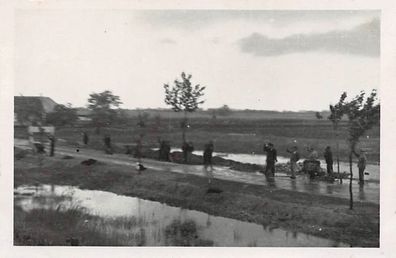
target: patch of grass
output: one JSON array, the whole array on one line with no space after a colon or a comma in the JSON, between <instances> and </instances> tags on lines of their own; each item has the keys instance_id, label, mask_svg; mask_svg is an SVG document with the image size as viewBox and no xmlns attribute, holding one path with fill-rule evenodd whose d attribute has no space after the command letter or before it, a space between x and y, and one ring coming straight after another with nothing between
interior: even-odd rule
<instances>
[{"instance_id":1,"label":"patch of grass","mask_svg":"<svg viewBox=\"0 0 396 258\"><path fill-rule=\"evenodd\" d=\"M165 228L166 245L173 246L213 246L214 242L210 240L200 239L199 237L196 223L192 220L188 220L182 223L180 220L175 220Z\"/></svg>"}]
</instances>

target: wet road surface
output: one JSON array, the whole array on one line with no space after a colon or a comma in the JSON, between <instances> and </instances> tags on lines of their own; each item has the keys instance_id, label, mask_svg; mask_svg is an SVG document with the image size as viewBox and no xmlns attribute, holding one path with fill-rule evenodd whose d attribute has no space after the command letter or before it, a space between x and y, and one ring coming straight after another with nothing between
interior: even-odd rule
<instances>
[{"instance_id":1,"label":"wet road surface","mask_svg":"<svg viewBox=\"0 0 396 258\"><path fill-rule=\"evenodd\" d=\"M319 195L331 196L349 199L349 180L343 180L344 184L334 183L330 183L318 181L311 181L306 175L299 175L296 180L290 179L286 174L278 173L275 176L275 182L268 182L265 177L259 173L243 172L232 170L226 167L215 166L213 173L214 177L219 179L231 181L242 182L247 184L264 185L277 189L282 189ZM131 157L124 154L119 154L107 155L100 151L89 149L79 148L78 152L74 149L70 147L57 147L56 151L56 155L69 155L82 158L93 158L103 162L136 167L137 159ZM142 159L142 163L149 169L156 171L163 171L188 174L205 177L203 166L199 165L187 165L164 162L148 159ZM355 201L368 202L379 204L379 181L372 182L368 181L361 187L356 180L353 183L353 195ZM29 145L27 140L18 139L14 139L14 145L21 148L30 149ZM358 173L355 169L354 176Z\"/></svg>"}]
</instances>

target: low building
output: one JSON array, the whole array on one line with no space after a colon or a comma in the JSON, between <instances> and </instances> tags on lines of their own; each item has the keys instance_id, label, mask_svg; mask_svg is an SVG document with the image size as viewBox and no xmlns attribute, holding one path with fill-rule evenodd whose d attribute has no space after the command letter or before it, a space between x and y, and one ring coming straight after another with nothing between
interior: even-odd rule
<instances>
[{"instance_id":1,"label":"low building","mask_svg":"<svg viewBox=\"0 0 396 258\"><path fill-rule=\"evenodd\" d=\"M26 126L40 124L44 124L46 119L47 114L53 112L55 108L58 104L49 97L37 96L14 96L14 126Z\"/></svg>"}]
</instances>

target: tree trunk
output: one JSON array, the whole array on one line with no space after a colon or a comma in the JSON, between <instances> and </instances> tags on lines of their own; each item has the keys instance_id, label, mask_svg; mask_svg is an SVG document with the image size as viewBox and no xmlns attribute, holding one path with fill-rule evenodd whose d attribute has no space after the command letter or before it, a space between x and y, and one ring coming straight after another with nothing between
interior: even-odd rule
<instances>
[{"instance_id":1,"label":"tree trunk","mask_svg":"<svg viewBox=\"0 0 396 258\"><path fill-rule=\"evenodd\" d=\"M353 175L352 168L352 151L350 151L349 157L350 173L349 191L350 195L350 208L352 211L353 207L353 201L352 184Z\"/></svg>"},{"instance_id":2,"label":"tree trunk","mask_svg":"<svg viewBox=\"0 0 396 258\"><path fill-rule=\"evenodd\" d=\"M343 183L342 178L340 175L339 159L339 148L338 133L338 129L337 125L335 129L336 133L335 131L336 137L336 150L337 166L337 172L340 179L340 184L342 184Z\"/></svg>"},{"instance_id":3,"label":"tree trunk","mask_svg":"<svg viewBox=\"0 0 396 258\"><path fill-rule=\"evenodd\" d=\"M185 110L184 113L183 123L182 132L182 138L184 144L186 141L186 135L187 119L187 115Z\"/></svg>"}]
</instances>

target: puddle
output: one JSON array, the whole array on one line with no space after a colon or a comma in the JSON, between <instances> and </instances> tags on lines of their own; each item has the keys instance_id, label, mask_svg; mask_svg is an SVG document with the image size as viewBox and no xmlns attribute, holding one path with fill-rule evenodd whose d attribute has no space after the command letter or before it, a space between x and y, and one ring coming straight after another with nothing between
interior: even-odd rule
<instances>
[{"instance_id":1,"label":"puddle","mask_svg":"<svg viewBox=\"0 0 396 258\"><path fill-rule=\"evenodd\" d=\"M50 209L62 208L67 209L77 205L90 214L99 216L110 221L119 218L118 222L102 226L106 234L127 237L131 234L130 220L139 221L137 230L144 233L144 244L148 246L166 246L170 226L174 226L175 221L189 224L192 220L196 226L198 237L216 246L245 246L290 247L347 247L348 245L330 240L295 232L290 232L277 228L264 227L263 225L214 216L201 212L174 207L164 204L132 197L118 195L109 192L89 190L82 190L75 187L65 186L42 185L33 187L29 186L22 186L15 189L14 194L15 204L26 211L39 208Z\"/></svg>"},{"instance_id":2,"label":"puddle","mask_svg":"<svg viewBox=\"0 0 396 258\"><path fill-rule=\"evenodd\" d=\"M253 153L251 154L247 154L237 153L239 154L232 153L214 152L212 156L218 156L227 159L243 163L248 163L260 165L266 165L266 155L262 154L257 154ZM380 178L380 166L375 164L367 164L366 171L370 174L365 176L365 180L369 180L373 182L379 182ZM340 172L349 172L349 162L340 162ZM286 163L290 160L288 157L278 156L278 163ZM203 150L195 150L193 153L197 155L203 155ZM320 160L322 169L326 169L326 164L324 160ZM337 164L335 160L333 167L335 172L337 172ZM358 171L357 167L357 163L353 163L353 167L354 171ZM179 148L172 148L171 151L178 151L180 152L183 151ZM154 148L153 150L158 150L158 148ZM301 162L305 159L302 159Z\"/></svg>"}]
</instances>

